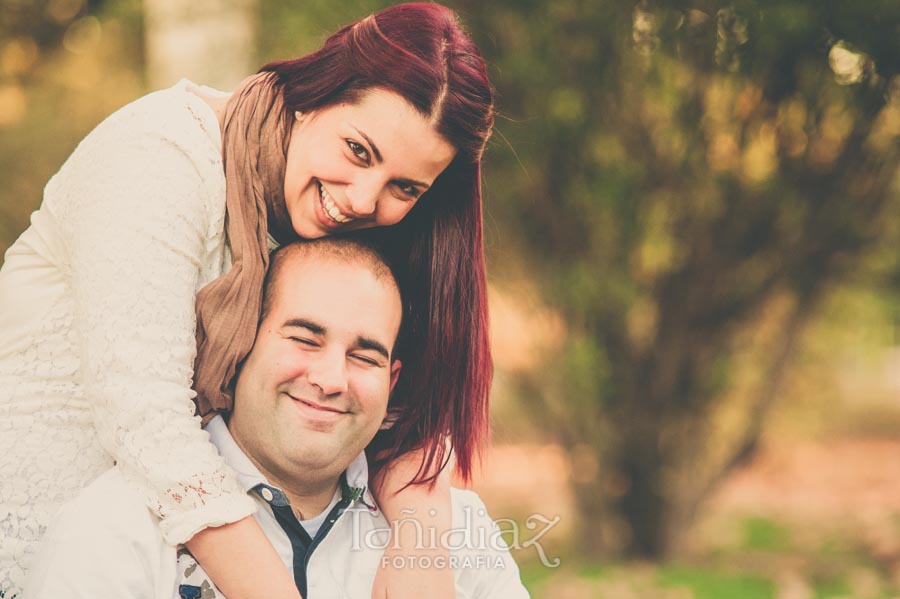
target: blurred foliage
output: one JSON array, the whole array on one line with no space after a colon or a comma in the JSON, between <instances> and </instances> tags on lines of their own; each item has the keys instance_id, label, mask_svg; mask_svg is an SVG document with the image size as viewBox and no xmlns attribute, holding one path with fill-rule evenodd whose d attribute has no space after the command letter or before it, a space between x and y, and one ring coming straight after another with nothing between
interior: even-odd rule
<instances>
[{"instance_id":1,"label":"blurred foliage","mask_svg":"<svg viewBox=\"0 0 900 599\"><path fill-rule=\"evenodd\" d=\"M26 45L33 44L36 49L41 50L54 49L68 36L70 44L79 33L78 29L72 29L72 25L81 19L97 12L106 0L5 0L0 6L0 39L18 38Z\"/></svg>"},{"instance_id":2,"label":"blurred foliage","mask_svg":"<svg viewBox=\"0 0 900 599\"><path fill-rule=\"evenodd\" d=\"M494 70L504 116L488 167L488 207L498 242L492 250L495 278L529 276L537 280L547 303L562 313L567 335L548 350L544 367L523 375L518 389L549 436L574 453L594 452L600 475L573 478L588 552L623 549L632 555L657 556L671 552L708 495L730 471L753 455L799 335L830 289L859 275L863 265L896 238L900 152L900 4L892 2L570 2L524 2L461 3ZM751 381L736 395L736 374L751 355Z\"/></svg>"},{"instance_id":3,"label":"blurred foliage","mask_svg":"<svg viewBox=\"0 0 900 599\"><path fill-rule=\"evenodd\" d=\"M0 5L0 181L0 251L4 251L27 226L29 214L40 204L42 188L86 133L112 111L139 95L143 90L140 66L142 49L140 0L117 0L113 2L74 0L4 0Z\"/></svg>"}]
</instances>

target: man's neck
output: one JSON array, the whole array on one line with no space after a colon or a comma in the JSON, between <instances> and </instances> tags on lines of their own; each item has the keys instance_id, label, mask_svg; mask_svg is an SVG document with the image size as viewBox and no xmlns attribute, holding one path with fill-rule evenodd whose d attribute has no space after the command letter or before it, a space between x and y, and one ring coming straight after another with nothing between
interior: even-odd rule
<instances>
[{"instance_id":1,"label":"man's neck","mask_svg":"<svg viewBox=\"0 0 900 599\"><path fill-rule=\"evenodd\" d=\"M341 482L339 477L329 477L319 478L310 473L305 473L304 480L299 480L288 473L282 474L270 471L245 450L245 454L256 467L269 484L282 490L290 502L293 510L299 520L307 520L315 517L323 512L330 504Z\"/></svg>"},{"instance_id":2,"label":"man's neck","mask_svg":"<svg viewBox=\"0 0 900 599\"><path fill-rule=\"evenodd\" d=\"M321 514L331 504L339 485L340 480L333 480L323 487L318 489L314 488L299 489L294 486L280 482L261 470L272 485L277 487L285 493L298 520L309 520Z\"/></svg>"},{"instance_id":3,"label":"man's neck","mask_svg":"<svg viewBox=\"0 0 900 599\"><path fill-rule=\"evenodd\" d=\"M312 471L304 471L302 480L291 473L275 473L254 457L242 441L239 435L235 435L230 425L228 429L233 440L244 454L269 484L280 489L287 497L295 514L299 520L308 520L321 514L330 504L340 484L340 476L326 475Z\"/></svg>"}]
</instances>

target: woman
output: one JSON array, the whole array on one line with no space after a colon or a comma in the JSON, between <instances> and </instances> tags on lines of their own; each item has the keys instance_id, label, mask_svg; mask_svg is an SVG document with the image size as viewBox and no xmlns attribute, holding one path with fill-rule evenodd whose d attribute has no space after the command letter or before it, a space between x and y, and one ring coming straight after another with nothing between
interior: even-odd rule
<instances>
[{"instance_id":1,"label":"woman","mask_svg":"<svg viewBox=\"0 0 900 599\"><path fill-rule=\"evenodd\" d=\"M230 378L252 344L269 247L296 237L314 237L367 227L407 263L415 309L408 343L418 363L406 366L392 398L395 420L378 441L379 499L388 517L397 520L408 506L423 514L449 504L444 467L450 439L460 473L466 477L487 429L487 394L491 370L486 331L486 296L481 229L480 158L493 122L492 95L481 56L446 7L419 3L394 6L339 30L315 54L266 66L229 97L187 82L142 98L109 117L86 138L50 182L31 226L8 251L0 277L0 570L0 591L15 597L31 554L56 506L116 461L160 518L161 531L171 543L185 543L228 597L298 597L290 577L250 515L253 507L198 426L195 410L204 416L230 408ZM391 597L416 595L411 572L393 572L377 585ZM415 581L452 596L452 574L416 572ZM438 485L406 485L413 478Z\"/></svg>"}]
</instances>

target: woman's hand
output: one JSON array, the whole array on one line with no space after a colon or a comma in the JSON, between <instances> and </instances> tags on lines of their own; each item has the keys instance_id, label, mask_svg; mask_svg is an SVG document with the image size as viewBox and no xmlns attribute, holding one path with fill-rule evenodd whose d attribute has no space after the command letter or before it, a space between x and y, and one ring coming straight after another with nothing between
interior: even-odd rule
<instances>
[{"instance_id":1,"label":"woman's hand","mask_svg":"<svg viewBox=\"0 0 900 599\"><path fill-rule=\"evenodd\" d=\"M373 599L455 599L454 571L450 568L450 553L443 543L444 533L452 528L449 469L445 469L439 476L434 486L416 485L399 490L414 477L421 463L422 451L413 451L393 461L382 471L374 485L380 507L391 524L391 538L376 576L372 595Z\"/></svg>"},{"instance_id":2,"label":"woman's hand","mask_svg":"<svg viewBox=\"0 0 900 599\"><path fill-rule=\"evenodd\" d=\"M231 599L302 599L290 573L254 518L249 516L234 523L204 529L192 537L186 544L191 553L223 594Z\"/></svg>"}]
</instances>

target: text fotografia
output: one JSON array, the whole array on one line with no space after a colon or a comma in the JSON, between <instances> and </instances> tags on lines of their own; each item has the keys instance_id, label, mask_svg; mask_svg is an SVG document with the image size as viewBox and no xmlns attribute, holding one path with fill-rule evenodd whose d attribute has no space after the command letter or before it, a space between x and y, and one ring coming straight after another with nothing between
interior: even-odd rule
<instances>
[{"instance_id":1,"label":"text fotografia","mask_svg":"<svg viewBox=\"0 0 900 599\"><path fill-rule=\"evenodd\" d=\"M507 566L499 555L453 555L449 556L438 556L434 557L426 556L383 556L381 562L382 568L405 569L444 569L449 568L454 570L473 569L502 569Z\"/></svg>"},{"instance_id":2,"label":"text fotografia","mask_svg":"<svg viewBox=\"0 0 900 599\"><path fill-rule=\"evenodd\" d=\"M464 515L462 523L454 521L455 526L440 533L432 526L424 525L415 515L415 510L404 510L400 513L406 516L393 522L390 528L370 528L363 530L360 517L362 510L350 510L353 523L351 551L400 549L400 533L414 531L416 551L444 551L460 553L449 557L405 556L386 557L382 560L396 568L451 568L456 569L502 567L502 562L494 552L534 549L544 567L557 568L561 562L559 557L549 558L542 544L542 540L561 520L559 515L549 518L540 514L533 514L524 519L524 530L521 523L509 518L496 519L489 527L479 523L490 521L485 510L466 507L462 510Z\"/></svg>"}]
</instances>

